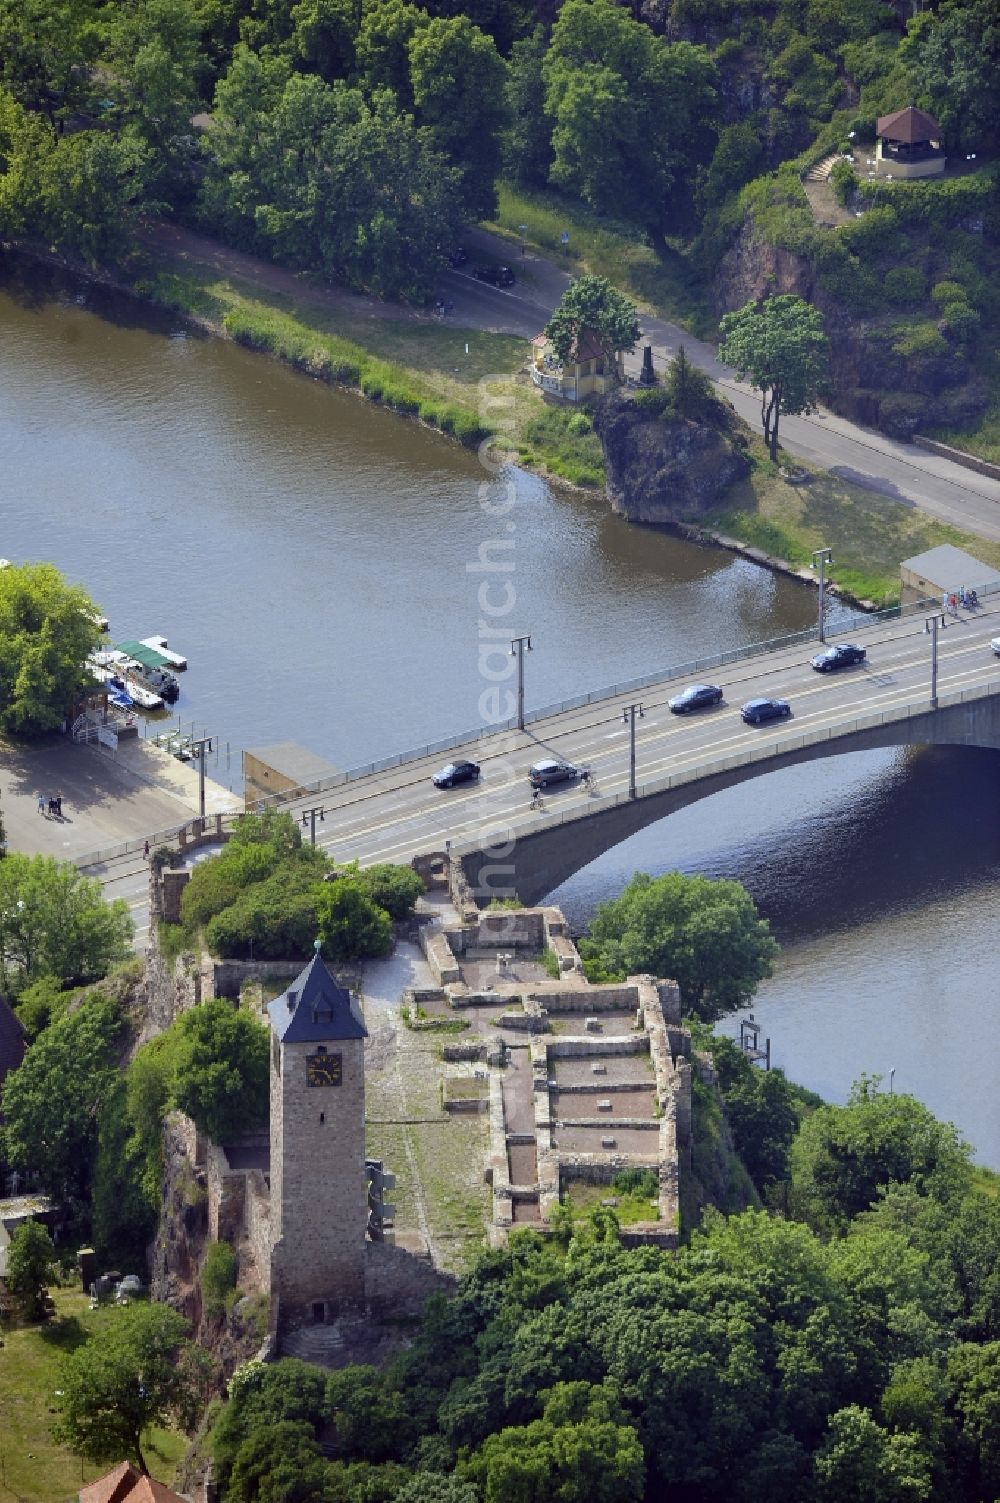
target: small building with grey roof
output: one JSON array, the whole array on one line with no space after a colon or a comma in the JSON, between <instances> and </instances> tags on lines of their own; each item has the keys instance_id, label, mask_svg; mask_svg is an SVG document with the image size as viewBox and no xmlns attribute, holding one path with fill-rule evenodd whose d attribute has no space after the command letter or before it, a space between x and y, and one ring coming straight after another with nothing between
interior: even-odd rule
<instances>
[{"instance_id":1,"label":"small building with grey roof","mask_svg":"<svg viewBox=\"0 0 1000 1503\"><path fill-rule=\"evenodd\" d=\"M950 544L943 544L904 561L900 565L901 601L903 605L924 601L940 604L944 594L957 594L962 590L974 589L980 597L1000 590L1000 572L968 553Z\"/></svg>"}]
</instances>

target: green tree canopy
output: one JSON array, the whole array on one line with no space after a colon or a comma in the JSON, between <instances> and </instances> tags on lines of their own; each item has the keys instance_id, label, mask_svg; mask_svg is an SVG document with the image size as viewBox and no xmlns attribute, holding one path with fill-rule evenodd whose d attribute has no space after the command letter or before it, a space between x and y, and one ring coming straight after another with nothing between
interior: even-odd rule
<instances>
[{"instance_id":1,"label":"green tree canopy","mask_svg":"<svg viewBox=\"0 0 1000 1503\"><path fill-rule=\"evenodd\" d=\"M684 1009L708 1022L750 1001L759 983L769 975L778 947L745 888L738 882L685 876L675 871L656 878L637 872L617 899L599 905L587 936L581 943L581 955L595 973L619 979L631 974L650 973L677 981Z\"/></svg>"},{"instance_id":2,"label":"green tree canopy","mask_svg":"<svg viewBox=\"0 0 1000 1503\"><path fill-rule=\"evenodd\" d=\"M264 1024L222 998L211 999L182 1014L175 1027L171 1097L173 1104L190 1116L214 1142L222 1144L241 1134L266 1124L268 1108L268 1030Z\"/></svg>"},{"instance_id":3,"label":"green tree canopy","mask_svg":"<svg viewBox=\"0 0 1000 1503\"><path fill-rule=\"evenodd\" d=\"M86 997L78 1008L52 1023L30 1047L20 1067L8 1075L0 1094L4 1152L11 1166L22 1172L37 1173L50 1194L73 1210L84 1204L89 1193L100 1109L117 1073L116 1049L125 1026L118 1003L97 992Z\"/></svg>"},{"instance_id":4,"label":"green tree canopy","mask_svg":"<svg viewBox=\"0 0 1000 1503\"><path fill-rule=\"evenodd\" d=\"M45 976L65 986L97 980L130 954L134 928L126 902L120 898L107 903L99 880L85 877L74 864L39 855L31 857L14 852L0 862L0 962L6 983L18 989Z\"/></svg>"},{"instance_id":5,"label":"green tree canopy","mask_svg":"<svg viewBox=\"0 0 1000 1503\"><path fill-rule=\"evenodd\" d=\"M551 342L557 358L565 363L585 330L597 337L604 353L606 369L613 370L616 354L633 350L639 336L639 322L636 306L606 279L588 274L573 280L564 292L556 309L546 325L544 333Z\"/></svg>"},{"instance_id":6,"label":"green tree canopy","mask_svg":"<svg viewBox=\"0 0 1000 1503\"><path fill-rule=\"evenodd\" d=\"M726 315L719 324L722 337L719 358L732 366L740 380L748 380L762 395L761 415L764 436L773 462L777 462L779 421L782 411L793 414L813 411L827 381L829 342L823 330L823 317L820 311L795 295L785 294L767 299L759 306L751 301L738 311Z\"/></svg>"},{"instance_id":7,"label":"green tree canopy","mask_svg":"<svg viewBox=\"0 0 1000 1503\"><path fill-rule=\"evenodd\" d=\"M47 1290L55 1275L55 1249L47 1229L39 1222L32 1219L23 1223L15 1229L8 1246L6 1285L17 1301L24 1319L32 1322L44 1319L48 1309Z\"/></svg>"},{"instance_id":8,"label":"green tree canopy","mask_svg":"<svg viewBox=\"0 0 1000 1503\"><path fill-rule=\"evenodd\" d=\"M392 922L388 913L370 898L360 882L349 878L323 884L316 899L316 915L323 954L330 959L344 961L391 954L394 940Z\"/></svg>"},{"instance_id":9,"label":"green tree canopy","mask_svg":"<svg viewBox=\"0 0 1000 1503\"><path fill-rule=\"evenodd\" d=\"M191 1423L193 1406L199 1396L191 1369L185 1366L187 1321L167 1305L137 1304L116 1312L113 1321L79 1348L65 1362L56 1399L60 1418L52 1429L57 1439L97 1463L109 1463L126 1457L148 1474L141 1446L143 1430L174 1418L183 1425Z\"/></svg>"},{"instance_id":10,"label":"green tree canopy","mask_svg":"<svg viewBox=\"0 0 1000 1503\"><path fill-rule=\"evenodd\" d=\"M51 564L26 564L0 569L0 724L5 730L31 736L59 727L74 703L93 685L84 665L87 655L100 641L95 605L83 589L65 583L59 571Z\"/></svg>"}]
</instances>

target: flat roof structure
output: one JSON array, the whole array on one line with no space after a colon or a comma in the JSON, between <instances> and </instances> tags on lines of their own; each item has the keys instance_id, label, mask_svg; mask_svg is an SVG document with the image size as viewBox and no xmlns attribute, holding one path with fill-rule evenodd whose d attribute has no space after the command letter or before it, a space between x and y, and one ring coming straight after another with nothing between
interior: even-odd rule
<instances>
[{"instance_id":1,"label":"flat roof structure","mask_svg":"<svg viewBox=\"0 0 1000 1503\"><path fill-rule=\"evenodd\" d=\"M982 595L985 591L1000 590L1000 572L968 553L950 544L944 544L903 561L900 566L902 596L903 604L958 592L964 588L973 588Z\"/></svg>"}]
</instances>

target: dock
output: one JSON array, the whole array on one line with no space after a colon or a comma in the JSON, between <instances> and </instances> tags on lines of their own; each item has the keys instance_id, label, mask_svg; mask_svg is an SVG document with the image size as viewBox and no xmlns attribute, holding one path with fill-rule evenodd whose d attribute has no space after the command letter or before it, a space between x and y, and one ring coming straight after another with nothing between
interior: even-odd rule
<instances>
[{"instance_id":1,"label":"dock","mask_svg":"<svg viewBox=\"0 0 1000 1503\"><path fill-rule=\"evenodd\" d=\"M128 676L129 659L125 653L115 649L106 649L94 652L87 658L87 667L91 675L102 688L113 692L116 683L123 685L128 696L136 707L148 712L164 709L164 698Z\"/></svg>"},{"instance_id":2,"label":"dock","mask_svg":"<svg viewBox=\"0 0 1000 1503\"><path fill-rule=\"evenodd\" d=\"M148 648L156 652L164 659L165 663L175 670L186 670L189 661L183 656L171 650L165 637L159 636L152 636L145 639L140 639L140 645Z\"/></svg>"}]
</instances>

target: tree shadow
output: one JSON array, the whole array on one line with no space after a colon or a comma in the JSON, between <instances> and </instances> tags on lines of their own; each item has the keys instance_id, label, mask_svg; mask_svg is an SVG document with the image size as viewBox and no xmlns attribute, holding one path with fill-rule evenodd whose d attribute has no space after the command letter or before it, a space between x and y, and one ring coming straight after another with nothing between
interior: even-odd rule
<instances>
[{"instance_id":1,"label":"tree shadow","mask_svg":"<svg viewBox=\"0 0 1000 1503\"><path fill-rule=\"evenodd\" d=\"M121 329L142 331L165 338L176 337L182 316L152 304L124 290L103 285L90 279L84 272L35 258L26 252L13 250L0 255L0 291L24 310L40 314L53 306L76 306ZM208 338L207 332L185 320L184 331L189 337Z\"/></svg>"},{"instance_id":2,"label":"tree shadow","mask_svg":"<svg viewBox=\"0 0 1000 1503\"><path fill-rule=\"evenodd\" d=\"M68 1354L74 1351L89 1339L89 1333L77 1315L63 1315L55 1318L39 1328L39 1335L46 1345Z\"/></svg>"}]
</instances>

